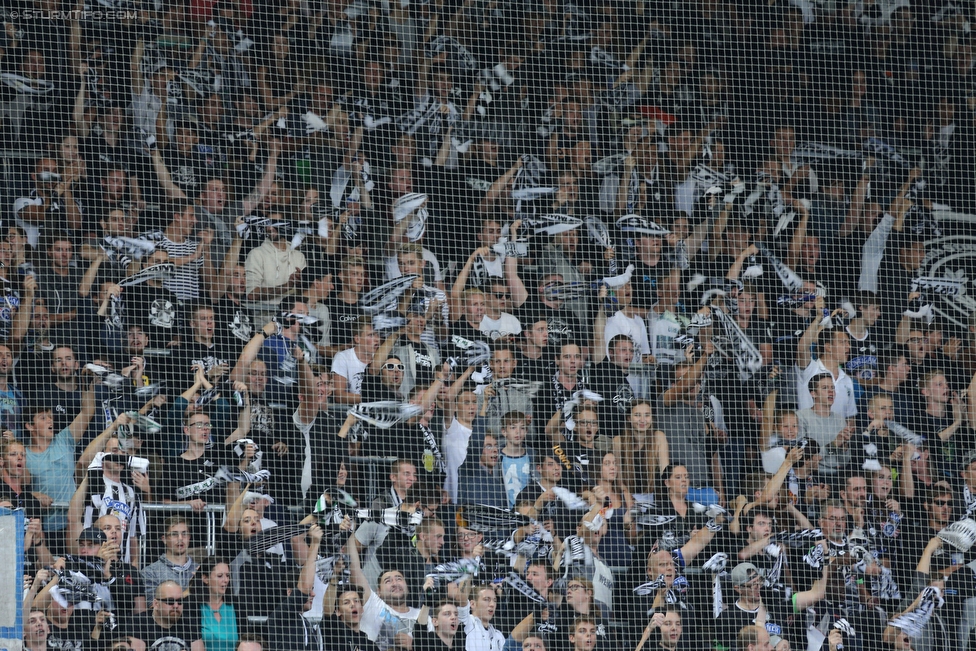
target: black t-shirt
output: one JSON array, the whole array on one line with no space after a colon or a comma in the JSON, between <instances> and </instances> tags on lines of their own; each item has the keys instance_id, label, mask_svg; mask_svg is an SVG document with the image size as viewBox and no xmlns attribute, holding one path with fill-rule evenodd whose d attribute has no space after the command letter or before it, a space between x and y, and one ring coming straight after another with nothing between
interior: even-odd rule
<instances>
[{"instance_id":1,"label":"black t-shirt","mask_svg":"<svg viewBox=\"0 0 976 651\"><path fill-rule=\"evenodd\" d=\"M148 335L150 348L163 348L179 334L182 323L182 313L177 295L164 288L142 284L125 288L122 295L124 314L124 323L126 327L137 325Z\"/></svg>"},{"instance_id":2,"label":"black t-shirt","mask_svg":"<svg viewBox=\"0 0 976 651\"><path fill-rule=\"evenodd\" d=\"M408 588L407 602L410 607L421 607L424 603L424 597L423 586L428 569L433 569L426 562L406 536L398 533L391 532L377 549L376 554L376 559L383 571L398 570L403 574Z\"/></svg>"},{"instance_id":3,"label":"black t-shirt","mask_svg":"<svg viewBox=\"0 0 976 651\"><path fill-rule=\"evenodd\" d=\"M209 504L221 504L224 499L224 485L213 477L222 463L218 459L209 454L194 460L187 460L180 456L167 457L158 492L161 498L179 502L184 502L199 499ZM185 513L193 540L205 540L207 529L207 515L203 513Z\"/></svg>"},{"instance_id":4,"label":"black t-shirt","mask_svg":"<svg viewBox=\"0 0 976 651\"><path fill-rule=\"evenodd\" d=\"M736 648L736 639L741 628L754 624L758 612L742 609L737 601L728 605L718 618L714 620L714 650L719 651L729 650ZM795 644L791 626L793 618L789 599L779 591L764 588L761 592L764 606L767 612L765 627L769 635L777 635ZM723 592L727 590L727 594L736 594L730 585L725 585Z\"/></svg>"},{"instance_id":5,"label":"black t-shirt","mask_svg":"<svg viewBox=\"0 0 976 651\"><path fill-rule=\"evenodd\" d=\"M466 645L466 636L462 626L459 625L451 647L447 646L436 633L427 630L426 627L419 626L415 627L413 634L413 651L444 651L465 649Z\"/></svg>"},{"instance_id":6,"label":"black t-shirt","mask_svg":"<svg viewBox=\"0 0 976 651\"><path fill-rule=\"evenodd\" d=\"M143 580L140 571L131 564L119 562L113 562L110 569L113 579L110 583L106 582L112 595L113 603L113 612L119 619L126 619L132 616L135 606L135 598L144 597L146 592Z\"/></svg>"},{"instance_id":7,"label":"black t-shirt","mask_svg":"<svg viewBox=\"0 0 976 651\"><path fill-rule=\"evenodd\" d=\"M346 348L352 347L356 323L362 314L358 301L351 304L345 303L336 292L326 300L331 320L331 345Z\"/></svg>"},{"instance_id":8,"label":"black t-shirt","mask_svg":"<svg viewBox=\"0 0 976 651\"><path fill-rule=\"evenodd\" d=\"M662 255L660 261L654 266L647 265L639 259L634 261L635 270L632 276L633 298L633 303L636 308L643 310L649 309L658 302L658 287L662 278L670 273L671 269L664 255Z\"/></svg>"},{"instance_id":9,"label":"black t-shirt","mask_svg":"<svg viewBox=\"0 0 976 651\"><path fill-rule=\"evenodd\" d=\"M516 350L516 358L518 362L516 369L517 374L527 381L534 381L543 382L552 377L553 370L551 366L551 361L548 357L544 348L543 353L539 359L532 359L524 355L521 350Z\"/></svg>"},{"instance_id":10,"label":"black t-shirt","mask_svg":"<svg viewBox=\"0 0 976 651\"><path fill-rule=\"evenodd\" d=\"M326 648L332 651L378 651L377 647L369 640L367 635L361 631L354 631L347 626L338 617L333 616L323 618L320 627L322 638L326 644ZM435 650L439 648L424 646L422 640L418 647L418 631L414 631L413 646L414 651L423 651L427 649ZM464 649L463 643L460 647L454 647L460 649ZM270 647L269 651L275 648Z\"/></svg>"},{"instance_id":11,"label":"black t-shirt","mask_svg":"<svg viewBox=\"0 0 976 651\"><path fill-rule=\"evenodd\" d=\"M605 434L613 436L619 435L623 432L630 405L635 396L632 388L627 379L627 373L622 369L608 360L604 361L598 364L590 371L587 382L589 389L601 395L603 399L599 409L600 431Z\"/></svg>"},{"instance_id":12,"label":"black t-shirt","mask_svg":"<svg viewBox=\"0 0 976 651\"><path fill-rule=\"evenodd\" d=\"M268 642L268 651L310 651L319 649L319 633L302 615L307 596L297 590L293 590L291 595L283 598L269 617L265 632L265 637ZM333 645L333 639L322 636L322 640L325 644L324 649L345 649L350 647L342 646L338 647Z\"/></svg>"},{"instance_id":13,"label":"black t-shirt","mask_svg":"<svg viewBox=\"0 0 976 651\"><path fill-rule=\"evenodd\" d=\"M30 482L23 484L20 493L16 493L9 485L0 480L0 501L10 501L14 509L23 508L25 513L25 517L29 519L33 519L41 517L43 513L43 507L40 501L33 496Z\"/></svg>"},{"instance_id":14,"label":"black t-shirt","mask_svg":"<svg viewBox=\"0 0 976 651\"><path fill-rule=\"evenodd\" d=\"M256 324L252 323L251 312L241 303L236 303L226 296L214 305L215 327L215 338L218 348L218 356L230 360L237 360L243 348L256 332Z\"/></svg>"},{"instance_id":15,"label":"black t-shirt","mask_svg":"<svg viewBox=\"0 0 976 651\"><path fill-rule=\"evenodd\" d=\"M49 648L80 651L87 648L92 648L94 642L90 637L95 624L95 614L93 610L76 609L72 614L65 629L61 629L52 624L50 628ZM56 641L52 644L52 636Z\"/></svg>"},{"instance_id":16,"label":"black t-shirt","mask_svg":"<svg viewBox=\"0 0 976 651\"><path fill-rule=\"evenodd\" d=\"M231 560L232 576L231 587L241 622L251 615L268 616L286 597L286 574L290 565L279 555L265 552L249 553L247 542L239 533L233 534L221 529L217 536L217 554Z\"/></svg>"},{"instance_id":17,"label":"black t-shirt","mask_svg":"<svg viewBox=\"0 0 976 651\"><path fill-rule=\"evenodd\" d=\"M193 642L202 639L199 618L192 614L193 608L189 608L189 603L185 603L182 617L175 624L168 628L161 627L153 618L151 611L132 617L124 629L126 635L144 641L147 651L189 651Z\"/></svg>"},{"instance_id":18,"label":"black t-shirt","mask_svg":"<svg viewBox=\"0 0 976 651\"><path fill-rule=\"evenodd\" d=\"M183 342L179 347L174 349L176 364L175 372L179 375L183 371L188 379L193 372L191 367L198 362L202 364L204 372L208 372L213 368L222 364L230 365L233 360L229 360L221 354L221 350L216 341L208 346L197 341L190 334L183 337ZM184 384L190 384L189 378Z\"/></svg>"}]
</instances>

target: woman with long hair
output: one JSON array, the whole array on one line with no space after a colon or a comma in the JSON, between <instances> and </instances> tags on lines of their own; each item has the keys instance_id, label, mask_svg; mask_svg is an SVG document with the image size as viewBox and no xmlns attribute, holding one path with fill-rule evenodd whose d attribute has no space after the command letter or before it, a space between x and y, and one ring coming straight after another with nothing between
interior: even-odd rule
<instances>
[{"instance_id":1,"label":"woman with long hair","mask_svg":"<svg viewBox=\"0 0 976 651\"><path fill-rule=\"evenodd\" d=\"M234 651L239 635L236 610L230 600L229 589L231 580L231 570L228 562L218 557L212 557L204 561L198 569L191 584L191 600L199 615L202 637L207 651Z\"/></svg>"},{"instance_id":2,"label":"woman with long hair","mask_svg":"<svg viewBox=\"0 0 976 651\"><path fill-rule=\"evenodd\" d=\"M669 453L667 439L662 431L654 429L651 403L646 400L638 399L631 402L627 425L622 435L614 439L614 450L620 469L620 478L623 485L632 493L641 494L654 493L656 477L669 465Z\"/></svg>"},{"instance_id":3,"label":"woman with long hair","mask_svg":"<svg viewBox=\"0 0 976 651\"><path fill-rule=\"evenodd\" d=\"M625 537L624 518L626 514L633 506L633 499L630 493L620 480L620 469L614 452L606 452L599 458L595 473L590 476L596 478L596 482L591 490L597 496L603 495L603 508L601 513L607 524L607 532L602 537L598 546L599 555L610 566L629 566L631 559L631 550Z\"/></svg>"}]
</instances>

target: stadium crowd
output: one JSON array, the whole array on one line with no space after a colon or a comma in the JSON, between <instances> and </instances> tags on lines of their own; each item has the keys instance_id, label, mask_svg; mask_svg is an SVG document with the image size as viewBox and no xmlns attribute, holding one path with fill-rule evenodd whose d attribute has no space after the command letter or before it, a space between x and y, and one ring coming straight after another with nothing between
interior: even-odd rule
<instances>
[{"instance_id":1,"label":"stadium crowd","mask_svg":"<svg viewBox=\"0 0 976 651\"><path fill-rule=\"evenodd\" d=\"M976 211L976 110L970 4L945 0L526 1L476 0L124 0L10 0L0 12L0 148L5 159L0 257L0 516L22 510L25 525L24 648L129 651L573 650L864 651L976 648L976 306L967 296L976 236L964 214Z\"/></svg>"}]
</instances>

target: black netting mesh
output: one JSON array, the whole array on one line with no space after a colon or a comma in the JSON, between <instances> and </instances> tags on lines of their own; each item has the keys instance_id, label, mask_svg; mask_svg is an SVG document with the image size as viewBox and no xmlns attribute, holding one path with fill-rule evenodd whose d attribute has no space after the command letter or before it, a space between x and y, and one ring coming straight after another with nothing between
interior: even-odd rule
<instances>
[{"instance_id":1,"label":"black netting mesh","mask_svg":"<svg viewBox=\"0 0 976 651\"><path fill-rule=\"evenodd\" d=\"M976 319L976 102L972 3L959 0L705 0L682 2L562 0L9 0L0 11L0 282L1 506L26 512L25 643L26 648L219 651L488 650L859 651L976 649Z\"/></svg>"}]
</instances>

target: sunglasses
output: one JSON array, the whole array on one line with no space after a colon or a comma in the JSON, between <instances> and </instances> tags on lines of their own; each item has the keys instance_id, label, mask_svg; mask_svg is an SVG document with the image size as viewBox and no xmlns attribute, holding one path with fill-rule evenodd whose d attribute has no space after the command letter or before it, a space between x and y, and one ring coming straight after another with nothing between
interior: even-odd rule
<instances>
[{"instance_id":1,"label":"sunglasses","mask_svg":"<svg viewBox=\"0 0 976 651\"><path fill-rule=\"evenodd\" d=\"M389 371L405 371L405 365L401 363L385 363L382 368Z\"/></svg>"},{"instance_id":2,"label":"sunglasses","mask_svg":"<svg viewBox=\"0 0 976 651\"><path fill-rule=\"evenodd\" d=\"M944 499L940 500L933 500L933 504L937 506L948 506L952 504L952 500L947 500Z\"/></svg>"},{"instance_id":3,"label":"sunglasses","mask_svg":"<svg viewBox=\"0 0 976 651\"><path fill-rule=\"evenodd\" d=\"M182 605L183 601L183 598L158 598L157 600L161 603L168 605Z\"/></svg>"},{"instance_id":4,"label":"sunglasses","mask_svg":"<svg viewBox=\"0 0 976 651\"><path fill-rule=\"evenodd\" d=\"M492 292L492 294L495 298L500 299L508 299L510 298L510 294L506 292Z\"/></svg>"}]
</instances>

